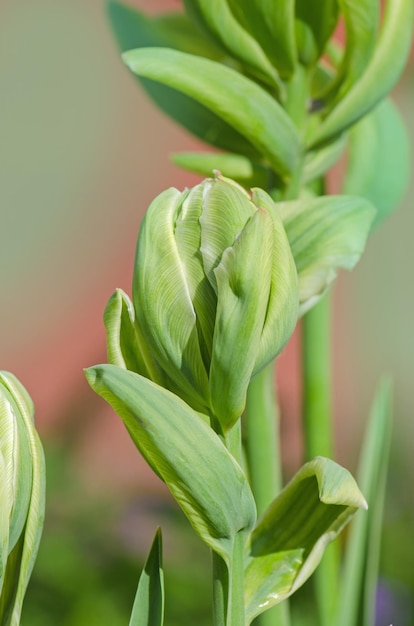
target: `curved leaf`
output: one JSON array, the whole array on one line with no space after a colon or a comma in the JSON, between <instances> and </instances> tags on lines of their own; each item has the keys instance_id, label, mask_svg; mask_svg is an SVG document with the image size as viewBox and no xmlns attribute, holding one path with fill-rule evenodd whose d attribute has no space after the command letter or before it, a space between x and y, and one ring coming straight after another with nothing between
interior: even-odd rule
<instances>
[{"instance_id":1,"label":"curved leaf","mask_svg":"<svg viewBox=\"0 0 414 626\"><path fill-rule=\"evenodd\" d=\"M361 195L371 201L377 210L374 226L376 226L396 208L401 200L408 185L411 169L410 148L407 130L398 110L391 100L387 99L356 125L349 133L348 163L343 184L343 193Z\"/></svg>"},{"instance_id":2,"label":"curved leaf","mask_svg":"<svg viewBox=\"0 0 414 626\"><path fill-rule=\"evenodd\" d=\"M239 23L234 16L225 0L183 0L187 12L201 28L217 41L218 45L222 47L239 60L254 74L280 92L283 86L277 72L268 59L258 43Z\"/></svg>"},{"instance_id":3,"label":"curved leaf","mask_svg":"<svg viewBox=\"0 0 414 626\"><path fill-rule=\"evenodd\" d=\"M138 11L119 2L111 1L108 5L109 16L115 36L122 51L143 47L163 46L206 57L218 61L222 59L222 53L209 41L204 36L186 16L180 13L173 13L155 17L149 17ZM147 93L162 111L190 132L204 141L221 149L257 156L257 151L243 137L211 111L194 100L171 88L145 79L138 79Z\"/></svg>"},{"instance_id":4,"label":"curved leaf","mask_svg":"<svg viewBox=\"0 0 414 626\"><path fill-rule=\"evenodd\" d=\"M335 102L340 101L353 85L362 75L367 67L374 50L378 31L380 7L377 0L340 0L341 8L345 23L346 37L346 44L345 51L335 84L339 85L339 90L335 98Z\"/></svg>"},{"instance_id":5,"label":"curved leaf","mask_svg":"<svg viewBox=\"0 0 414 626\"><path fill-rule=\"evenodd\" d=\"M376 47L368 65L360 78L333 109L315 132L311 140L312 145L320 143L341 132L353 124L372 109L392 88L399 77L404 67L410 50L413 21L413 10L414 6L412 0L387 0L382 26Z\"/></svg>"},{"instance_id":6,"label":"curved leaf","mask_svg":"<svg viewBox=\"0 0 414 626\"><path fill-rule=\"evenodd\" d=\"M163 626L164 620L164 575L162 565L162 540L161 529L158 527L152 545L139 581L129 626Z\"/></svg>"},{"instance_id":7,"label":"curved leaf","mask_svg":"<svg viewBox=\"0 0 414 626\"><path fill-rule=\"evenodd\" d=\"M305 185L321 177L336 163L343 153L347 144L347 136L345 132L336 140L322 146L314 151L309 152L306 156L303 173L303 182ZM363 194L354 194L357 195L365 195Z\"/></svg>"},{"instance_id":8,"label":"curved leaf","mask_svg":"<svg viewBox=\"0 0 414 626\"><path fill-rule=\"evenodd\" d=\"M265 91L255 83L234 70L209 60L172 50L159 48L148 48L124 52L123 59L132 72L172 87L195 99L214 112L252 143L269 161L275 171L283 175L290 175L296 167L301 147L300 139L293 123L281 106Z\"/></svg>"},{"instance_id":9,"label":"curved leaf","mask_svg":"<svg viewBox=\"0 0 414 626\"><path fill-rule=\"evenodd\" d=\"M251 534L250 549L245 572L245 599L248 624L256 616L285 599L297 590L309 577L318 565L326 547L340 532L354 514L358 508L367 508L365 500L350 473L329 459L318 457L303 466L268 508Z\"/></svg>"},{"instance_id":10,"label":"curved leaf","mask_svg":"<svg viewBox=\"0 0 414 626\"><path fill-rule=\"evenodd\" d=\"M263 49L283 78L289 78L295 69L296 61L296 53L294 33L294 0L250 0L246 3L239 0L227 0L232 11L244 28L250 32Z\"/></svg>"},{"instance_id":11,"label":"curved leaf","mask_svg":"<svg viewBox=\"0 0 414 626\"><path fill-rule=\"evenodd\" d=\"M219 554L228 562L231 556L235 536L239 531L252 528L255 522L255 503L245 475L214 431L186 404L178 397L138 374L110 365L98 365L84 371L90 386L116 410L124 422L133 441L145 459L164 481L188 518L194 529L207 545Z\"/></svg>"},{"instance_id":12,"label":"curved leaf","mask_svg":"<svg viewBox=\"0 0 414 626\"><path fill-rule=\"evenodd\" d=\"M298 272L299 284L299 296L302 315L319 300L335 277L339 268L350 270L355 266L363 251L376 211L369 201L362 198L347 196L327 196L282 203L279 204L283 222L292 250Z\"/></svg>"},{"instance_id":13,"label":"curved leaf","mask_svg":"<svg viewBox=\"0 0 414 626\"><path fill-rule=\"evenodd\" d=\"M301 61L306 65L313 64L320 58L324 51L326 44L333 32L337 23L339 13L338 0L325 0L322 2L319 0L296 0L295 7L295 26L298 54Z\"/></svg>"}]
</instances>

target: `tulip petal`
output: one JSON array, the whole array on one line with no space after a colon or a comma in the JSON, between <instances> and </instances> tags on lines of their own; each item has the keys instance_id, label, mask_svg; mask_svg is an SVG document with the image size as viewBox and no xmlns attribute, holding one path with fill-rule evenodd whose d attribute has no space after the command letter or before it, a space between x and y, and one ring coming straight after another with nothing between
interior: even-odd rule
<instances>
[{"instance_id":1,"label":"tulip petal","mask_svg":"<svg viewBox=\"0 0 414 626\"><path fill-rule=\"evenodd\" d=\"M149 349L162 368L181 391L180 395L197 410L205 411L208 394L207 375L198 340L197 319L192 301L186 268L178 250L175 235L175 226L180 214L187 192L181 193L175 189L169 189L158 196L151 204L141 225L138 239L133 284L133 300L137 322L144 336Z\"/></svg>"}]
</instances>

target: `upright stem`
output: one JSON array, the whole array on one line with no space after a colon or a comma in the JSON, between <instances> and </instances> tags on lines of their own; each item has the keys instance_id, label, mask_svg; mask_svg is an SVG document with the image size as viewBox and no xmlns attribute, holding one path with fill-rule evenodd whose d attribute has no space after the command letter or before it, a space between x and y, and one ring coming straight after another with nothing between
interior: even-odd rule
<instances>
[{"instance_id":1,"label":"upright stem","mask_svg":"<svg viewBox=\"0 0 414 626\"><path fill-rule=\"evenodd\" d=\"M328 457L334 456L331 402L330 301L329 295L325 295L323 299L305 315L302 322L303 404L305 454L307 461L318 455ZM320 626L331 626L334 622L339 591L338 579L340 559L339 544L335 541L327 549L314 577Z\"/></svg>"},{"instance_id":2,"label":"upright stem","mask_svg":"<svg viewBox=\"0 0 414 626\"><path fill-rule=\"evenodd\" d=\"M279 414L275 398L274 387L274 366L272 362L252 380L249 386L245 415L245 448L251 486L254 495L259 516L263 513L282 487L279 430ZM253 622L257 626L289 626L290 622L288 603L285 601L262 614Z\"/></svg>"},{"instance_id":3,"label":"upright stem","mask_svg":"<svg viewBox=\"0 0 414 626\"><path fill-rule=\"evenodd\" d=\"M245 626L244 587L244 553L246 537L244 532L239 532L234 539L231 561L229 567L219 555L213 552L213 626ZM237 462L241 463L242 454L241 437L241 419L232 428L224 437L224 443Z\"/></svg>"}]
</instances>

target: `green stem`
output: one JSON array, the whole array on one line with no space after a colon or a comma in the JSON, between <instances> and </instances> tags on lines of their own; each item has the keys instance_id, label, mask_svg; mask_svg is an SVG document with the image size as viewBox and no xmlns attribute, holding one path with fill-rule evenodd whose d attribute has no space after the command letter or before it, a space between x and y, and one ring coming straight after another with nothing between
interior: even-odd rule
<instances>
[{"instance_id":1,"label":"green stem","mask_svg":"<svg viewBox=\"0 0 414 626\"><path fill-rule=\"evenodd\" d=\"M279 414L275 398L274 387L274 363L271 363L251 381L248 392L245 415L245 449L251 487L254 495L259 516L263 513L280 490L282 485L279 431ZM288 603L286 601L261 614L254 622L255 626L289 626L290 622Z\"/></svg>"},{"instance_id":2,"label":"green stem","mask_svg":"<svg viewBox=\"0 0 414 626\"><path fill-rule=\"evenodd\" d=\"M321 301L306 314L302 322L303 368L303 410L305 451L306 461L317 456L333 457L334 452L331 404L330 311L330 300L327 294ZM315 573L315 588L319 613L319 625L324 626L331 626L335 619L337 601L339 596L339 586L338 581L340 558L339 544L335 542L329 546L325 553L322 561Z\"/></svg>"},{"instance_id":3,"label":"green stem","mask_svg":"<svg viewBox=\"0 0 414 626\"><path fill-rule=\"evenodd\" d=\"M246 540L245 532L239 532L234 539L232 555L229 567L219 555L213 553L213 626L245 626L244 587L244 552ZM238 420L231 430L224 435L224 443L237 462L241 464L242 457L241 434L241 420Z\"/></svg>"}]
</instances>

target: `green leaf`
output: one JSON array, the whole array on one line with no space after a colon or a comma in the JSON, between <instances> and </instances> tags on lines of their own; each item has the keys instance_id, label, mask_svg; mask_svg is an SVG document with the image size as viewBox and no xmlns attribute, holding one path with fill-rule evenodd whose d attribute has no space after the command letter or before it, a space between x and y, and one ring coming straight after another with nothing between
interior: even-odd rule
<instances>
[{"instance_id":1,"label":"green leaf","mask_svg":"<svg viewBox=\"0 0 414 626\"><path fill-rule=\"evenodd\" d=\"M146 561L139 581L129 626L163 626L164 620L164 577L162 565L162 539L161 530L159 527L156 532L150 552Z\"/></svg>"},{"instance_id":2,"label":"green leaf","mask_svg":"<svg viewBox=\"0 0 414 626\"><path fill-rule=\"evenodd\" d=\"M124 422L133 441L145 459L168 486L172 494L187 516L194 529L205 542L228 562L231 556L235 536L239 531L252 528L255 522L255 503L246 478L240 467L211 428L185 403L178 397L138 374L110 365L98 365L85 371L90 386L116 410Z\"/></svg>"},{"instance_id":3,"label":"green leaf","mask_svg":"<svg viewBox=\"0 0 414 626\"><path fill-rule=\"evenodd\" d=\"M301 62L306 65L313 64L320 58L324 51L327 42L335 29L337 22L339 13L339 9L337 0L325 0L322 2L319 0L297 0L295 4L295 26L297 45L299 57Z\"/></svg>"},{"instance_id":4,"label":"green leaf","mask_svg":"<svg viewBox=\"0 0 414 626\"><path fill-rule=\"evenodd\" d=\"M111 1L108 5L109 16L113 30L121 51L142 47L163 46L206 57L218 61L222 59L222 54L190 21L184 14L173 13L155 17L148 17L136 10L118 2ZM192 99L173 89L146 79L140 79L140 82L148 94L162 111L190 132L204 141L221 149L257 156L257 152L249 142L211 111Z\"/></svg>"},{"instance_id":5,"label":"green leaf","mask_svg":"<svg viewBox=\"0 0 414 626\"><path fill-rule=\"evenodd\" d=\"M230 429L241 416L245 407L247 390L256 360L268 305L270 290L274 241L272 219L266 211L258 210L248 222L232 246L225 250L219 264L214 271L217 282L218 300L213 342L212 358L209 379L211 403L214 414L218 419L224 431Z\"/></svg>"},{"instance_id":6,"label":"green leaf","mask_svg":"<svg viewBox=\"0 0 414 626\"><path fill-rule=\"evenodd\" d=\"M214 171L218 171L225 177L230 178L247 188L255 186L260 187L267 187L270 173L269 169L259 163L255 163L245 156L237 154L223 153L189 152L181 152L171 155L171 159L174 164L182 168L202 175L207 177L212 175Z\"/></svg>"},{"instance_id":7,"label":"green leaf","mask_svg":"<svg viewBox=\"0 0 414 626\"><path fill-rule=\"evenodd\" d=\"M377 391L366 430L358 470L358 480L365 494L370 507L367 516L358 516L352 523L346 549L343 575L341 581L341 594L335 626L358 626L362 614L363 624L372 624L374 619L375 593L377 581L382 521L391 437L391 386L389 380L383 380Z\"/></svg>"},{"instance_id":8,"label":"green leaf","mask_svg":"<svg viewBox=\"0 0 414 626\"><path fill-rule=\"evenodd\" d=\"M240 24L235 18L226 1L221 0L213 2L209 0L184 0L184 5L187 12L200 27L222 47L243 64L260 79L269 84L280 94L283 86L277 72L268 59L258 43Z\"/></svg>"},{"instance_id":9,"label":"green leaf","mask_svg":"<svg viewBox=\"0 0 414 626\"><path fill-rule=\"evenodd\" d=\"M329 114L311 138L312 146L323 142L341 132L353 124L372 109L383 99L396 83L404 67L410 51L413 20L413 5L412 0L387 0L381 31L375 48L369 63L362 75Z\"/></svg>"},{"instance_id":10,"label":"green leaf","mask_svg":"<svg viewBox=\"0 0 414 626\"><path fill-rule=\"evenodd\" d=\"M280 210L298 272L300 305L302 315L319 300L335 277L339 268L350 270L355 266L363 251L375 214L375 209L366 199L350 196L327 196L322 197L279 203Z\"/></svg>"},{"instance_id":11,"label":"green leaf","mask_svg":"<svg viewBox=\"0 0 414 626\"><path fill-rule=\"evenodd\" d=\"M341 10L345 25L346 35L346 42L345 53L337 75L327 92L335 94L335 104L342 99L356 81L361 77L369 62L375 46L377 35L379 19L379 5L378 0L340 0Z\"/></svg>"},{"instance_id":12,"label":"green leaf","mask_svg":"<svg viewBox=\"0 0 414 626\"><path fill-rule=\"evenodd\" d=\"M246 613L248 624L256 616L287 598L306 581L318 565L326 547L340 532L354 514L358 508L367 508L365 500L350 473L329 459L318 457L312 461L304 465L268 508L251 534L250 548L245 571L245 593Z\"/></svg>"},{"instance_id":13,"label":"green leaf","mask_svg":"<svg viewBox=\"0 0 414 626\"><path fill-rule=\"evenodd\" d=\"M403 121L396 107L391 100L387 99L375 108L373 112L367 116L351 129L349 136L348 163L343 184L343 192L362 196L368 199L377 208L377 214L373 225L376 226L398 206L408 185L411 170L410 149L408 134Z\"/></svg>"},{"instance_id":14,"label":"green leaf","mask_svg":"<svg viewBox=\"0 0 414 626\"><path fill-rule=\"evenodd\" d=\"M123 59L132 72L172 87L195 99L215 113L252 143L268 160L277 173L286 176L292 174L297 164L301 147L301 143L295 126L281 106L264 90L257 84L233 70L210 60L168 49L156 48L129 51L123 55Z\"/></svg>"},{"instance_id":15,"label":"green leaf","mask_svg":"<svg viewBox=\"0 0 414 626\"><path fill-rule=\"evenodd\" d=\"M0 375L0 392L9 402L9 410L13 415L9 415L17 428L25 431L30 454L21 454L14 448L13 462L17 461L18 465L15 469L18 475L14 487L21 481L27 481L26 489L29 489L30 495L26 512L25 523L18 539L14 546L9 543L9 552L0 601L0 622L6 626L19 626L24 597L37 554L43 526L45 503L45 466L42 446L34 426L34 415L33 404L26 390L16 377L9 373L2 371ZM16 502L16 497L21 498L21 490L13 491L13 506L20 507L22 503ZM6 458L5 470L11 471ZM15 531L12 527L10 533L12 537ZM1 419L5 417L3 412Z\"/></svg>"},{"instance_id":16,"label":"green leaf","mask_svg":"<svg viewBox=\"0 0 414 626\"><path fill-rule=\"evenodd\" d=\"M246 30L250 32L263 49L283 78L289 78L295 69L296 61L296 53L294 31L294 0L250 0L246 3L239 0L227 0L230 7L236 17Z\"/></svg>"}]
</instances>

